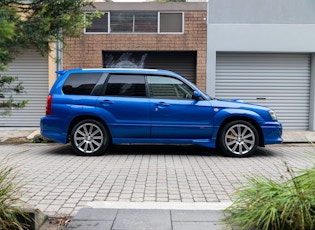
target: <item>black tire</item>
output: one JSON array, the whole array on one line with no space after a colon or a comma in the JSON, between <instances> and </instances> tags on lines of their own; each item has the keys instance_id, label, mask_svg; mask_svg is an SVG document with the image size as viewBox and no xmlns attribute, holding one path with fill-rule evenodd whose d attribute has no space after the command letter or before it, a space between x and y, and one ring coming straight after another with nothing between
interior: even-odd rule
<instances>
[{"instance_id":1,"label":"black tire","mask_svg":"<svg viewBox=\"0 0 315 230\"><path fill-rule=\"evenodd\" d=\"M219 134L218 139L219 137L218 143L221 150L226 156L235 157L247 157L251 155L256 151L259 141L259 136L256 128L250 123L246 121L240 120L235 120L237 121L230 122L224 125Z\"/></svg>"},{"instance_id":2,"label":"black tire","mask_svg":"<svg viewBox=\"0 0 315 230\"><path fill-rule=\"evenodd\" d=\"M75 125L71 132L71 144L77 155L84 156L92 156L103 155L108 147L110 140L109 132L107 130L100 122L90 119L80 121L80 122Z\"/></svg>"}]
</instances>

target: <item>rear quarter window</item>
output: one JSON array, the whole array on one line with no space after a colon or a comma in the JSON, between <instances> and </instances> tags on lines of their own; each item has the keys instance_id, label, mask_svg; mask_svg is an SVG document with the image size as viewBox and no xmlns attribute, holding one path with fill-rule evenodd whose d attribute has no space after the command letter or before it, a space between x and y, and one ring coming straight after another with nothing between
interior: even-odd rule
<instances>
[{"instance_id":1,"label":"rear quarter window","mask_svg":"<svg viewBox=\"0 0 315 230\"><path fill-rule=\"evenodd\" d=\"M77 95L90 95L102 74L103 73L74 73L69 75L63 86L62 90L64 94Z\"/></svg>"}]
</instances>

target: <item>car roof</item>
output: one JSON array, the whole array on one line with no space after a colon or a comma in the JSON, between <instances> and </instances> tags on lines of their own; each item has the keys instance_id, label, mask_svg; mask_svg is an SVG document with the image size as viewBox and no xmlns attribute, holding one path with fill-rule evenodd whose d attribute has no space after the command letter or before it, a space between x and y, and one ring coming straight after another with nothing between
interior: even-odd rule
<instances>
[{"instance_id":1,"label":"car roof","mask_svg":"<svg viewBox=\"0 0 315 230\"><path fill-rule=\"evenodd\" d=\"M178 74L171 71L166 70L154 69L142 69L122 68L75 68L77 69L62 70L56 71L57 74L62 75L66 74L67 73L75 73L94 72L114 73L118 73L125 74L123 73L134 74L156 74L163 75L163 74L175 76L179 76Z\"/></svg>"}]
</instances>

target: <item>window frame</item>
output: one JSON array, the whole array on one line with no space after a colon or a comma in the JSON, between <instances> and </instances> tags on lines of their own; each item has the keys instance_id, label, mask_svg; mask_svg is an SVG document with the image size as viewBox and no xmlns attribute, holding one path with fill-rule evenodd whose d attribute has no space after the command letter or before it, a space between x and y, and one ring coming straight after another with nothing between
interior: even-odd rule
<instances>
[{"instance_id":1,"label":"window frame","mask_svg":"<svg viewBox=\"0 0 315 230\"><path fill-rule=\"evenodd\" d=\"M133 25L132 32L112 32L111 25L111 11L104 11L108 18L107 23L108 32L87 32L85 26L84 30L84 34L138 34L183 34L186 32L184 31L185 25L185 12L181 11L134 11L116 11L119 12L128 12L133 13ZM141 13L142 12L156 12L157 14L157 31L155 32L134 32L135 30L135 18L136 18L135 14L137 13ZM161 14L180 14L182 15L181 32L161 32L160 28L161 26L160 24ZM86 18L86 14L92 13L90 12L85 12L84 14L84 18Z\"/></svg>"}]
</instances>

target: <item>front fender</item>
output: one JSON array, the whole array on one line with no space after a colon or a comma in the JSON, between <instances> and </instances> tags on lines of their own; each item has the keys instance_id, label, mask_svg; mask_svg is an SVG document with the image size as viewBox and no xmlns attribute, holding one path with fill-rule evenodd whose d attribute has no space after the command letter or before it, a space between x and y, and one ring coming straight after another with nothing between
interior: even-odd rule
<instances>
[{"instance_id":1,"label":"front fender","mask_svg":"<svg viewBox=\"0 0 315 230\"><path fill-rule=\"evenodd\" d=\"M221 126L225 123L226 120L240 119L245 120L252 120L259 124L263 123L264 121L262 117L257 113L253 111L243 109L235 108L231 108L225 109L215 108L214 111L213 123L214 125L213 130L213 134L212 139L216 139Z\"/></svg>"}]
</instances>

